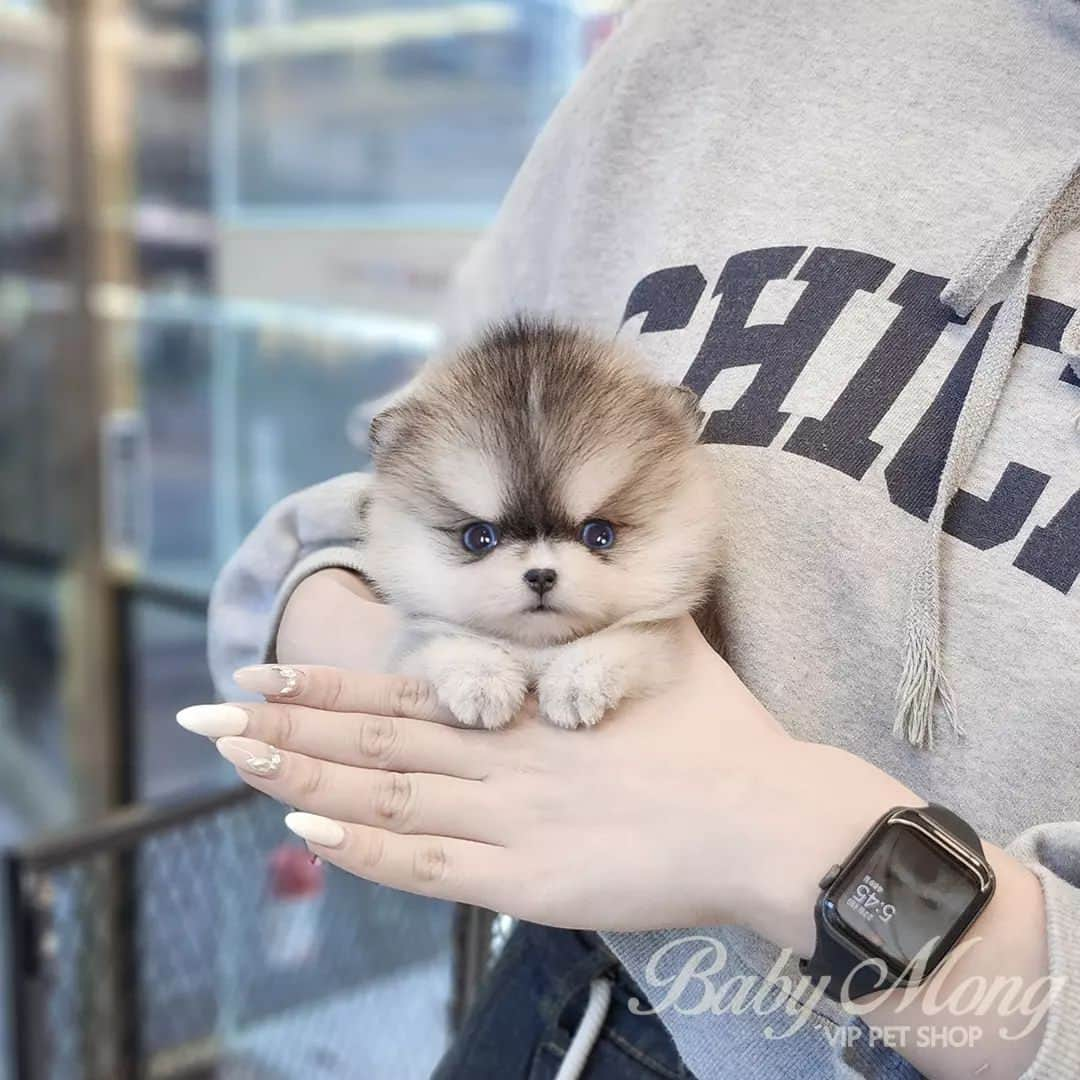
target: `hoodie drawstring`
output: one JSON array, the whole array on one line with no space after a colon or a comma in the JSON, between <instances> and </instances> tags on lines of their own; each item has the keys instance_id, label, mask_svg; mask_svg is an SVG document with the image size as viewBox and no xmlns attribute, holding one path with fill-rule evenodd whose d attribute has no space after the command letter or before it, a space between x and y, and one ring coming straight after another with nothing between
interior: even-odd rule
<instances>
[{"instance_id":1,"label":"hoodie drawstring","mask_svg":"<svg viewBox=\"0 0 1080 1080\"><path fill-rule=\"evenodd\" d=\"M594 978L590 984L587 1005L554 1080L579 1080L605 1020L610 1006L612 990L612 983L608 978Z\"/></svg>"},{"instance_id":2,"label":"hoodie drawstring","mask_svg":"<svg viewBox=\"0 0 1080 1080\"><path fill-rule=\"evenodd\" d=\"M1075 159L1033 188L1001 232L984 245L942 291L941 301L965 318L1024 250L1024 255L994 322L959 416L939 482L935 502L928 523L926 547L913 581L906 623L902 677L897 691L898 709L893 730L914 745L929 748L933 742L934 709L938 699L955 732L961 732L955 700L942 667L940 594L942 531L945 515L989 428L1019 344L1033 272L1044 251L1066 230L1080 221L1080 159ZM1080 333L1074 331L1062 351L1080 353Z\"/></svg>"}]
</instances>

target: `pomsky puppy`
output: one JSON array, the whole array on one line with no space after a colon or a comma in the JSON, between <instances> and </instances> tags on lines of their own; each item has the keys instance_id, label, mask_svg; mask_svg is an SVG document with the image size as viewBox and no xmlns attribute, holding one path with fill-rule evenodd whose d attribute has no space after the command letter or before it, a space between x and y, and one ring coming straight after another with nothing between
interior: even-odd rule
<instances>
[{"instance_id":1,"label":"pomsky puppy","mask_svg":"<svg viewBox=\"0 0 1080 1080\"><path fill-rule=\"evenodd\" d=\"M370 432L375 475L367 508L367 569L377 590L407 617L397 668L430 680L446 708L463 724L498 728L509 722L533 688L545 719L565 728L594 724L624 698L654 693L680 668L671 622L705 603L718 570L716 465L698 439L702 418L693 393L650 378L630 352L570 327L520 319L494 327L472 345L425 369L403 398L376 417Z\"/></svg>"}]
</instances>

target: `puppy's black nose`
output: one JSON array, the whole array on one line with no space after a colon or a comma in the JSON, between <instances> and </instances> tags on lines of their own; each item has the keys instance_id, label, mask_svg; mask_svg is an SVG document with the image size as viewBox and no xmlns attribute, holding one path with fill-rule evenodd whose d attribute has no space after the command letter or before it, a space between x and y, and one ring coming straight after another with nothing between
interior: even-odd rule
<instances>
[{"instance_id":1,"label":"puppy's black nose","mask_svg":"<svg viewBox=\"0 0 1080 1080\"><path fill-rule=\"evenodd\" d=\"M542 595L553 587L557 579L557 574L555 570L550 568L539 569L535 568L525 572L523 576L525 581L533 591L540 595Z\"/></svg>"}]
</instances>

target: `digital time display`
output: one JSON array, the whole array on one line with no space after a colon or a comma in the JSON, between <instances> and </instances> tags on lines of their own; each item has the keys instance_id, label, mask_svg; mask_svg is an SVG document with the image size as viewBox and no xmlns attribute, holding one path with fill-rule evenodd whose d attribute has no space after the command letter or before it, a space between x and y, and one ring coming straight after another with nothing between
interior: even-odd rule
<instances>
[{"instance_id":1,"label":"digital time display","mask_svg":"<svg viewBox=\"0 0 1080 1080\"><path fill-rule=\"evenodd\" d=\"M888 959L891 968L904 969L935 939L940 939L949 933L980 894L979 880L946 857L914 828L894 824L829 892L833 915L850 933L871 945L871 951Z\"/></svg>"}]
</instances>

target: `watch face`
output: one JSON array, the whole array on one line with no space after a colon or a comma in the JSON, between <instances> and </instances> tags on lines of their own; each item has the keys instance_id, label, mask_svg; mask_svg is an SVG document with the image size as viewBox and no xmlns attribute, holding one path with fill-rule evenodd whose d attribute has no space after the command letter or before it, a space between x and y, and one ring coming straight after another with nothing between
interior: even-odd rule
<instances>
[{"instance_id":1,"label":"watch face","mask_svg":"<svg viewBox=\"0 0 1080 1080\"><path fill-rule=\"evenodd\" d=\"M828 919L862 942L869 953L883 958L895 975L900 973L920 954L927 957L927 970L932 969L985 902L985 892L978 876L912 826L896 822L886 827L828 892L824 902ZM924 951L931 940L935 943L929 952Z\"/></svg>"}]
</instances>

